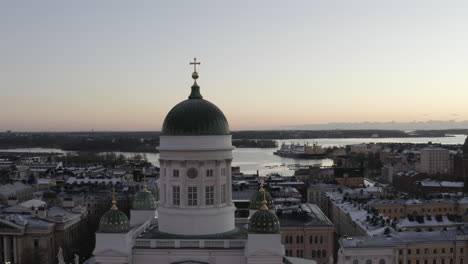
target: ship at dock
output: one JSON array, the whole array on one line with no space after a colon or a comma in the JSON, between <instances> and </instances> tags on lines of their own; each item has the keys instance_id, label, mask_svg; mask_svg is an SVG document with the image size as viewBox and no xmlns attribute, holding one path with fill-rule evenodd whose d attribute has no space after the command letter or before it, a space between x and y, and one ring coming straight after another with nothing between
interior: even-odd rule
<instances>
[{"instance_id":1,"label":"ship at dock","mask_svg":"<svg viewBox=\"0 0 468 264\"><path fill-rule=\"evenodd\" d=\"M303 144L305 145L295 144L285 144L283 143L279 149L272 154L274 154L283 157L298 159L322 159L326 157L325 150L319 145L315 143L312 145Z\"/></svg>"}]
</instances>

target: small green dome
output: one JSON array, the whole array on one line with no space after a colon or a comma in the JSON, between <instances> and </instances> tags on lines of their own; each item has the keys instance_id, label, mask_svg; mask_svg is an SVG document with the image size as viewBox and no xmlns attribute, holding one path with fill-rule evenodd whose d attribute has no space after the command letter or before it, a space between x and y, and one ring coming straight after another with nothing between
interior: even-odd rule
<instances>
[{"instance_id":1,"label":"small green dome","mask_svg":"<svg viewBox=\"0 0 468 264\"><path fill-rule=\"evenodd\" d=\"M99 227L99 232L108 233L121 233L128 232L129 228L129 221L127 216L121 211L116 208L113 207L112 209L108 211L101 217Z\"/></svg>"},{"instance_id":2,"label":"small green dome","mask_svg":"<svg viewBox=\"0 0 468 264\"><path fill-rule=\"evenodd\" d=\"M137 210L155 210L157 207L157 203L155 198L151 193L151 192L144 190L145 191L138 192L134 199L132 203L132 209Z\"/></svg>"},{"instance_id":3,"label":"small green dome","mask_svg":"<svg viewBox=\"0 0 468 264\"><path fill-rule=\"evenodd\" d=\"M274 209L274 203L273 199L270 194L263 189L263 187L261 187L261 189L251 196L250 201L249 209L254 210L260 210L263 204L262 201L265 199L267 201L266 206L271 209ZM265 191L265 195L264 193Z\"/></svg>"},{"instance_id":4,"label":"small green dome","mask_svg":"<svg viewBox=\"0 0 468 264\"><path fill-rule=\"evenodd\" d=\"M164 121L162 131L162 135L178 136L209 135L229 135L230 133L228 122L222 111L214 104L204 99L200 93L200 88L195 81L192 87L192 91L188 99L174 106L167 115Z\"/></svg>"},{"instance_id":5,"label":"small green dome","mask_svg":"<svg viewBox=\"0 0 468 264\"><path fill-rule=\"evenodd\" d=\"M279 233L280 227L279 221L276 215L273 213L267 210L259 210L252 215L249 220L248 232L255 233Z\"/></svg>"}]
</instances>

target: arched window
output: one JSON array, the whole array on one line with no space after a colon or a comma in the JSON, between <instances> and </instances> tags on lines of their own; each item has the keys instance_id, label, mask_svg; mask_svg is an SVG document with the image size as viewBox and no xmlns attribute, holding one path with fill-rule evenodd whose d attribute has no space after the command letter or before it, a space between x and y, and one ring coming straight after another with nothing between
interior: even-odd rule
<instances>
[{"instance_id":1,"label":"arched window","mask_svg":"<svg viewBox=\"0 0 468 264\"><path fill-rule=\"evenodd\" d=\"M319 250L317 250L317 257L319 258L323 257L321 255L321 251Z\"/></svg>"},{"instance_id":2,"label":"arched window","mask_svg":"<svg viewBox=\"0 0 468 264\"><path fill-rule=\"evenodd\" d=\"M320 244L324 243L323 242L323 236L320 236Z\"/></svg>"},{"instance_id":3,"label":"arched window","mask_svg":"<svg viewBox=\"0 0 468 264\"><path fill-rule=\"evenodd\" d=\"M368 259L367 261L366 259L366 264L372 264L372 260Z\"/></svg>"},{"instance_id":4,"label":"arched window","mask_svg":"<svg viewBox=\"0 0 468 264\"><path fill-rule=\"evenodd\" d=\"M358 260L354 260L353 263L354 264L359 264L359 261Z\"/></svg>"},{"instance_id":5,"label":"arched window","mask_svg":"<svg viewBox=\"0 0 468 264\"><path fill-rule=\"evenodd\" d=\"M309 239L309 243L312 244L313 242L313 236L310 236Z\"/></svg>"},{"instance_id":6,"label":"arched window","mask_svg":"<svg viewBox=\"0 0 468 264\"><path fill-rule=\"evenodd\" d=\"M315 242L314 240L315 244L318 244L318 236L315 236Z\"/></svg>"},{"instance_id":7,"label":"arched window","mask_svg":"<svg viewBox=\"0 0 468 264\"><path fill-rule=\"evenodd\" d=\"M385 260L384 259L380 259L379 262L379 264L385 264Z\"/></svg>"},{"instance_id":8,"label":"arched window","mask_svg":"<svg viewBox=\"0 0 468 264\"><path fill-rule=\"evenodd\" d=\"M322 252L322 257L325 258L326 258L326 250L323 249Z\"/></svg>"},{"instance_id":9,"label":"arched window","mask_svg":"<svg viewBox=\"0 0 468 264\"><path fill-rule=\"evenodd\" d=\"M312 257L316 257L316 250L312 250Z\"/></svg>"}]
</instances>

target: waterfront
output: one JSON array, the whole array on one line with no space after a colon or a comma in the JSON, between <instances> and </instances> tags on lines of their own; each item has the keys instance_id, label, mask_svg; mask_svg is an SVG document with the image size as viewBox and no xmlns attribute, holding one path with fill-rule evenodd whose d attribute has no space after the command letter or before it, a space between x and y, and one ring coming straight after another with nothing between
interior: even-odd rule
<instances>
[{"instance_id":1,"label":"waterfront","mask_svg":"<svg viewBox=\"0 0 468 264\"><path fill-rule=\"evenodd\" d=\"M294 171L287 168L287 166L292 164L330 166L333 165L333 161L329 159L317 160L311 160L295 159L280 157L272 154L277 148L238 148L233 151L233 166L240 166L242 172L247 173L256 173L257 169L262 176L269 173L278 173L285 176L292 175ZM466 137L465 135L456 135L449 137L438 137L430 138L424 137L420 138L416 137L410 138L334 138L308 139L282 140L277 140L279 146L283 143L289 144L292 143L302 144L306 143L310 145L315 142L324 147L343 146L347 145L373 142L376 143L390 142L399 143L425 143L429 142L445 144L463 144ZM7 152L46 152L69 153L74 151L64 151L60 149L48 148L19 148L15 149L0 149L0 151ZM145 154L146 158L155 165L159 167L159 153L153 153L114 152L117 154L122 154L127 157L131 157L137 154Z\"/></svg>"}]
</instances>

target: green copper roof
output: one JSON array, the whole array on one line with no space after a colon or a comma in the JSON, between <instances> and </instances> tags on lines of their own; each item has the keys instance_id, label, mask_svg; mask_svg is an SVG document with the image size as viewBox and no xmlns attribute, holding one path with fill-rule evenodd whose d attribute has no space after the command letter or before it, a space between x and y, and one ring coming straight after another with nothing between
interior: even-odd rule
<instances>
[{"instance_id":1,"label":"green copper roof","mask_svg":"<svg viewBox=\"0 0 468 264\"><path fill-rule=\"evenodd\" d=\"M230 133L228 122L222 111L215 105L208 101L203 99L200 93L200 88L196 82L191 88L192 90L189 99L185 100L173 107L167 115L164 121L162 131L162 135L184 136L197 135L229 135Z\"/></svg>"},{"instance_id":2,"label":"green copper roof","mask_svg":"<svg viewBox=\"0 0 468 264\"><path fill-rule=\"evenodd\" d=\"M269 209L274 209L274 203L273 199L269 193L265 191L265 196L263 193L264 191L260 190L251 196L250 201L249 209L254 210L261 210L259 209L263 206L262 202L264 199L264 197L267 202L266 205Z\"/></svg>"},{"instance_id":3,"label":"green copper roof","mask_svg":"<svg viewBox=\"0 0 468 264\"><path fill-rule=\"evenodd\" d=\"M157 207L157 203L155 197L148 191L142 191L137 193L137 194L134 198L132 204L132 209L137 210L155 210Z\"/></svg>"},{"instance_id":4,"label":"green copper roof","mask_svg":"<svg viewBox=\"0 0 468 264\"><path fill-rule=\"evenodd\" d=\"M250 217L249 222L248 232L253 233L279 233L280 228L279 221L276 215L268 210L260 210L256 212Z\"/></svg>"},{"instance_id":5,"label":"green copper roof","mask_svg":"<svg viewBox=\"0 0 468 264\"><path fill-rule=\"evenodd\" d=\"M128 217L121 211L116 209L112 209L108 211L101 217L99 227L99 232L108 233L123 233L128 232L129 228L129 224Z\"/></svg>"}]
</instances>

